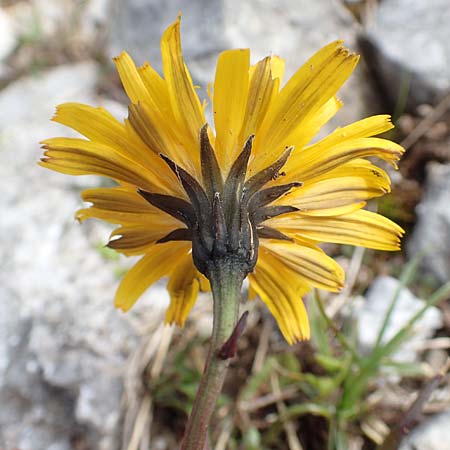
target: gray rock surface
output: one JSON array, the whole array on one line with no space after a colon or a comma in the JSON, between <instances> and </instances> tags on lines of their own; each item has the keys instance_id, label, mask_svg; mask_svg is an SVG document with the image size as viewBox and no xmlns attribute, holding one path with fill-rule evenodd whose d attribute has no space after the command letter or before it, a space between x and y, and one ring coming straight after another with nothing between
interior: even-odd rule
<instances>
[{"instance_id":1,"label":"gray rock surface","mask_svg":"<svg viewBox=\"0 0 450 450\"><path fill-rule=\"evenodd\" d=\"M183 51L186 61L190 64L195 61L199 66L205 66L207 77L212 73L218 52L226 48L227 42L223 35L223 0L198 0L194 1L186 0L125 0L123 1L114 1L112 6L113 16L109 30L109 44L108 53L111 58L117 55L123 50L127 50L139 65L148 60L156 69L161 70L160 43L161 35L168 25L174 21L181 10L182 14L182 39ZM194 77L198 77L198 73L193 73ZM211 81L208 77L207 81Z\"/></svg>"},{"instance_id":2,"label":"gray rock surface","mask_svg":"<svg viewBox=\"0 0 450 450\"><path fill-rule=\"evenodd\" d=\"M36 164L40 154L38 142L48 137L67 135L67 130L49 120L56 104L66 101L78 101L99 104L95 94L98 70L94 63L81 63L75 65L63 66L15 82L0 93L0 184L2 210L0 224L0 448L28 450L68 450L76 445L103 450L113 450L119 447L119 438L124 372L144 326L162 322L163 310L167 303L167 295L157 288L147 294L133 312L125 315L113 308L113 298L118 281L113 274L119 263L104 259L96 247L105 243L110 230L105 224L87 223L80 226L74 219L74 211L82 205L79 196L80 187L99 185L99 178L72 178L43 169Z\"/></svg>"},{"instance_id":3,"label":"gray rock surface","mask_svg":"<svg viewBox=\"0 0 450 450\"><path fill-rule=\"evenodd\" d=\"M8 75L9 71L9 67L5 63L6 60L13 51L17 43L17 33L14 27L12 20L2 7L0 7L0 80Z\"/></svg>"},{"instance_id":4,"label":"gray rock surface","mask_svg":"<svg viewBox=\"0 0 450 450\"><path fill-rule=\"evenodd\" d=\"M450 248L448 244L450 241L450 211L449 207L450 193L450 164L428 163L426 170L427 177L424 196L416 209L417 221L412 235L408 242L407 247L408 253L411 257L422 251L425 253L423 260L423 269L430 273L441 282L444 283L450 280Z\"/></svg>"},{"instance_id":5,"label":"gray rock surface","mask_svg":"<svg viewBox=\"0 0 450 450\"><path fill-rule=\"evenodd\" d=\"M251 2L241 2L237 0L184 0L180 1L150 0L116 0L113 5L114 17L110 28L109 57L115 56L125 49L131 54L138 64L148 61L160 70L160 57L159 44L162 32L182 11L182 42L184 57L195 82L200 86L199 95L206 97L206 85L213 81L215 66L219 52L228 48L251 48L252 61L256 62L269 54L278 54L286 60L286 81L316 50L336 39L343 39L350 48L357 51L355 41L356 27L353 19L337 0L284 0L276 2L268 0L255 0ZM372 113L375 102L366 84L363 68L359 67L339 93L345 105L327 128L329 132L338 125L349 123Z\"/></svg>"},{"instance_id":6,"label":"gray rock surface","mask_svg":"<svg viewBox=\"0 0 450 450\"><path fill-rule=\"evenodd\" d=\"M438 414L427 419L408 436L404 440L400 446L400 450L450 450L450 409L448 411Z\"/></svg>"},{"instance_id":7,"label":"gray rock surface","mask_svg":"<svg viewBox=\"0 0 450 450\"><path fill-rule=\"evenodd\" d=\"M425 2L421 0L385 0L379 3L374 23L369 27L368 34L369 59L391 99L393 105L397 102L400 95L409 91L407 108L412 109L423 103L436 103L445 93L450 91L450 47L448 43L450 39L450 6L448 0L434 0L430 2Z\"/></svg>"},{"instance_id":8,"label":"gray rock surface","mask_svg":"<svg viewBox=\"0 0 450 450\"><path fill-rule=\"evenodd\" d=\"M364 353L369 354L375 345L377 338L385 317L399 284L397 279L386 276L375 278L367 293L364 302L357 311L358 331L358 339L359 345ZM414 326L413 333L410 337L393 356L393 360L400 362L414 362L417 358L418 344L431 337L436 329L440 328L443 323L442 315L438 308L430 307ZM424 301L416 297L407 289L403 288L401 290L389 323L384 334L383 342L388 342L424 305Z\"/></svg>"},{"instance_id":9,"label":"gray rock surface","mask_svg":"<svg viewBox=\"0 0 450 450\"><path fill-rule=\"evenodd\" d=\"M16 44L16 37L12 22L9 16L5 12L2 7L0 9L0 63L11 53L14 48Z\"/></svg>"}]
</instances>

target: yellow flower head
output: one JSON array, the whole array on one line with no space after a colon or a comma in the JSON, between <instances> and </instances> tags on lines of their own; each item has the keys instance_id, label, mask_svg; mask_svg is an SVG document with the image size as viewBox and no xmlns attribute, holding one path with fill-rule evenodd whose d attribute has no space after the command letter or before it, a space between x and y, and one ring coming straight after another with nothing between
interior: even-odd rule
<instances>
[{"instance_id":1,"label":"yellow flower head","mask_svg":"<svg viewBox=\"0 0 450 450\"><path fill-rule=\"evenodd\" d=\"M117 187L84 190L82 198L93 205L77 212L78 219L97 218L119 225L112 235L108 246L127 255L144 255L123 279L116 294L115 305L127 311L150 285L167 275L171 300L165 322L183 325L201 287L205 288L209 265L218 258L235 258L249 279L251 296L259 295L276 319L289 344L309 337L308 318L301 298L312 286L336 292L344 285L344 271L317 246L321 242L349 244L390 251L398 250L402 229L386 218L363 209L367 200L390 192L390 180L385 172L368 161L366 157L378 157L394 165L403 152L402 147L388 140L371 137L393 128L388 115L374 116L341 128L314 144L309 143L319 130L343 105L334 95L356 67L359 58L337 40L318 51L281 87L284 68L283 60L275 56L267 57L252 66L248 49L226 51L219 55L212 95L214 130L206 125L204 112L181 54L179 17L163 34L161 42L163 78L148 63L138 69L125 51L114 60L130 102L128 119L121 123L105 110L75 103L60 104L53 119L81 133L87 139L55 138L42 142L45 153L40 165L70 175L97 174L117 181Z\"/></svg>"}]
</instances>

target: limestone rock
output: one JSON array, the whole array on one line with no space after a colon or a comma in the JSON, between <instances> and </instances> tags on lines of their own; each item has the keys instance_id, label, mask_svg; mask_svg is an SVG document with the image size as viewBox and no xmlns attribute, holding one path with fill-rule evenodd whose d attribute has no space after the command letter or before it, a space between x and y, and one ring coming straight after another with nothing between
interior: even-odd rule
<instances>
[{"instance_id":1,"label":"limestone rock","mask_svg":"<svg viewBox=\"0 0 450 450\"><path fill-rule=\"evenodd\" d=\"M67 135L67 130L50 121L55 105L67 101L81 101L96 105L102 102L95 95L99 69L92 62L59 67L33 77L21 79L13 83L0 93L0 189L2 193L2 212L0 219L0 334L0 448L19 448L23 450L69 450L76 445L103 450L118 449L124 374L130 354L135 350L143 327L162 322L164 308L167 304L167 294L158 286L144 297L134 311L126 315L114 309L113 300L118 281L114 274L118 263L104 258L96 248L105 244L111 228L104 224L94 223L77 224L73 214L82 204L79 198L79 178L66 176L43 169L36 164L40 156L39 141L49 137ZM83 185L97 186L100 181L97 177L87 178ZM120 269L133 261L120 262Z\"/></svg>"},{"instance_id":2,"label":"limestone rock","mask_svg":"<svg viewBox=\"0 0 450 450\"><path fill-rule=\"evenodd\" d=\"M438 414L427 419L419 426L413 430L411 434L405 438L400 447L400 450L450 450L450 409L448 411Z\"/></svg>"},{"instance_id":3,"label":"limestone rock","mask_svg":"<svg viewBox=\"0 0 450 450\"><path fill-rule=\"evenodd\" d=\"M399 284L397 279L386 276L375 278L367 293L362 307L357 311L358 331L358 341L363 352L368 354L373 348L385 317ZM417 347L423 340L432 336L435 330L441 327L443 322L442 316L438 308L430 307L413 327L414 333L393 356L394 360L401 362L414 362L417 357ZM386 342L394 336L424 305L424 301L416 297L407 289L403 288L400 293L382 342Z\"/></svg>"},{"instance_id":4,"label":"limestone rock","mask_svg":"<svg viewBox=\"0 0 450 450\"><path fill-rule=\"evenodd\" d=\"M449 208L450 190L450 164L429 163L426 168L427 178L424 195L422 200L416 208L417 220L413 233L408 243L407 248L410 258L419 252L424 252L423 265L424 270L431 274L443 283L447 282L450 278L450 248L448 244L450 235L450 212Z\"/></svg>"},{"instance_id":5,"label":"limestone rock","mask_svg":"<svg viewBox=\"0 0 450 450\"><path fill-rule=\"evenodd\" d=\"M236 0L185 0L181 1L145 0L124 0L114 2L114 19L110 31L109 58L126 49L140 65L147 60L159 70L161 66L159 46L161 33L182 11L182 46L186 62L196 84L200 86L199 95L206 99L206 85L213 81L216 62L219 52L228 48L251 48L253 64L269 54L278 54L286 60L286 80L315 52L328 43L337 39L344 39L347 46L356 51L356 26L349 12L336 0L284 0L277 2L266 0L255 0L251 2L243 2ZM345 104L334 120L326 128L327 133L339 125L350 123L374 112L376 102L369 92L361 63L339 94Z\"/></svg>"},{"instance_id":6,"label":"limestone rock","mask_svg":"<svg viewBox=\"0 0 450 450\"><path fill-rule=\"evenodd\" d=\"M437 102L444 94L450 90L450 47L448 43L450 39L450 10L448 0L435 0L431 2L424 2L420 0L386 0L379 3L374 22L369 28L365 41L368 52L368 59L390 98L392 105L397 104L400 95L407 94L408 98L407 108L412 109L423 103L433 104Z\"/></svg>"}]
</instances>

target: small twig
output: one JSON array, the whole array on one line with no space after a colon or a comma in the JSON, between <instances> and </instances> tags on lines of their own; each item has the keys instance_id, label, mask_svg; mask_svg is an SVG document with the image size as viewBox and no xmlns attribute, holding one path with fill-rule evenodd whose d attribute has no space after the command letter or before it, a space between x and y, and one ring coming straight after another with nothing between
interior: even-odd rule
<instances>
[{"instance_id":1,"label":"small twig","mask_svg":"<svg viewBox=\"0 0 450 450\"><path fill-rule=\"evenodd\" d=\"M150 378L157 378L160 374L171 340L173 329L164 325L158 325L157 330L146 330L152 333L142 339L139 346L130 359L125 379L125 390L126 406L124 440L121 447L126 450L136 450L139 448L150 447L146 443L150 443L150 435L152 415L152 403L150 394L146 392L142 400L142 395L145 391L142 374L145 372L146 367L153 361L152 367L150 373ZM143 410L148 406L147 413Z\"/></svg>"},{"instance_id":2,"label":"small twig","mask_svg":"<svg viewBox=\"0 0 450 450\"><path fill-rule=\"evenodd\" d=\"M342 346L351 353L354 359L358 359L358 355L356 354L355 350L345 337L336 326L335 324L327 314L321 300L320 295L316 290L315 292L316 302L319 308L319 310L322 316L327 323L327 326L332 330Z\"/></svg>"},{"instance_id":3,"label":"small twig","mask_svg":"<svg viewBox=\"0 0 450 450\"><path fill-rule=\"evenodd\" d=\"M215 450L226 450L229 440L231 436L232 429L233 429L231 420L226 420L228 421L225 421L221 432L218 438L216 443Z\"/></svg>"},{"instance_id":4,"label":"small twig","mask_svg":"<svg viewBox=\"0 0 450 450\"><path fill-rule=\"evenodd\" d=\"M268 351L269 345L269 340L272 329L272 324L267 320L265 320L258 340L259 341L257 349L255 355L252 367L251 373L254 374L259 372L263 366Z\"/></svg>"},{"instance_id":5,"label":"small twig","mask_svg":"<svg viewBox=\"0 0 450 450\"><path fill-rule=\"evenodd\" d=\"M131 438L128 445L126 450L138 450L141 439L145 429L149 421L151 410L152 401L150 395L146 394L144 398L141 403L135 422Z\"/></svg>"},{"instance_id":6,"label":"small twig","mask_svg":"<svg viewBox=\"0 0 450 450\"><path fill-rule=\"evenodd\" d=\"M429 381L418 395L417 398L406 413L398 425L393 428L383 443L377 450L396 450L399 446L405 436L410 433L411 430L420 417L422 413L424 406L429 399L434 390L438 387L442 380L450 369L450 358L449 358L443 368L433 377Z\"/></svg>"},{"instance_id":7,"label":"small twig","mask_svg":"<svg viewBox=\"0 0 450 450\"><path fill-rule=\"evenodd\" d=\"M164 326L157 351L154 360L150 373L150 377L153 379L159 377L164 364L164 362L168 352L172 338L174 329L173 327Z\"/></svg>"},{"instance_id":8,"label":"small twig","mask_svg":"<svg viewBox=\"0 0 450 450\"><path fill-rule=\"evenodd\" d=\"M440 101L436 107L431 110L405 138L400 144L406 149L410 148L413 145L429 130L431 126L435 124L450 108L450 93Z\"/></svg>"},{"instance_id":9,"label":"small twig","mask_svg":"<svg viewBox=\"0 0 450 450\"><path fill-rule=\"evenodd\" d=\"M147 329L139 343L138 347L128 361L125 375L124 390L125 415L122 445L122 450L127 450L134 431L136 420L140 410L142 402L142 393L145 389L142 382L142 374L153 359L158 348L158 343L162 330L163 325L158 325L157 329Z\"/></svg>"},{"instance_id":10,"label":"small twig","mask_svg":"<svg viewBox=\"0 0 450 450\"><path fill-rule=\"evenodd\" d=\"M450 338L446 337L437 337L439 338L435 338L423 341L414 345L414 349L417 350L423 351L424 350L429 350L434 349L432 350L441 349L449 349L450 347Z\"/></svg>"},{"instance_id":11,"label":"small twig","mask_svg":"<svg viewBox=\"0 0 450 450\"><path fill-rule=\"evenodd\" d=\"M376 13L378 8L378 4L377 0L368 0L364 3L363 10L361 16L361 20L363 28L367 29L368 28L376 23Z\"/></svg>"},{"instance_id":12,"label":"small twig","mask_svg":"<svg viewBox=\"0 0 450 450\"><path fill-rule=\"evenodd\" d=\"M361 267L364 254L366 248L360 247L356 247L353 252L346 275L346 282L345 286L339 295L335 296L332 302L330 302L326 309L327 315L332 320L337 313L337 312L341 310L348 300L351 293L355 284Z\"/></svg>"},{"instance_id":13,"label":"small twig","mask_svg":"<svg viewBox=\"0 0 450 450\"><path fill-rule=\"evenodd\" d=\"M275 403L292 398L298 394L298 387L292 386L285 389L278 394L273 393L273 392L248 401L242 402L239 404L239 408L241 411L250 412L263 408Z\"/></svg>"},{"instance_id":14,"label":"small twig","mask_svg":"<svg viewBox=\"0 0 450 450\"><path fill-rule=\"evenodd\" d=\"M297 436L295 428L293 423L289 420L283 420L283 427L285 431L287 437L289 448L291 450L304 450ZM281 393L279 382L277 375L274 372L271 377L271 384L274 395L280 397ZM285 417L287 414L287 407L281 400L277 400L277 409L281 417Z\"/></svg>"}]
</instances>

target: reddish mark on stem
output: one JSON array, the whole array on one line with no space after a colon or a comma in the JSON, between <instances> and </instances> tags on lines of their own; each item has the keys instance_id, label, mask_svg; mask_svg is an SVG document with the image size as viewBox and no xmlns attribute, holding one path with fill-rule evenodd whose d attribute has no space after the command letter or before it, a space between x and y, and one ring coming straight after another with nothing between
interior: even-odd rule
<instances>
[{"instance_id":1,"label":"reddish mark on stem","mask_svg":"<svg viewBox=\"0 0 450 450\"><path fill-rule=\"evenodd\" d=\"M217 355L220 359L225 360L232 358L236 355L237 351L237 345L239 337L243 334L246 326L247 319L249 312L245 311L237 323L232 333L228 339L221 347L218 351Z\"/></svg>"}]
</instances>

